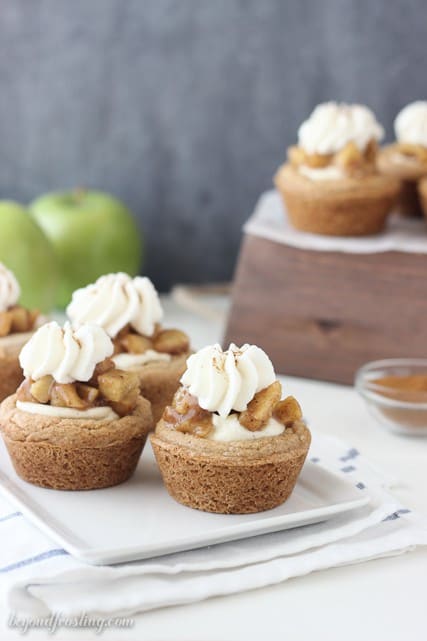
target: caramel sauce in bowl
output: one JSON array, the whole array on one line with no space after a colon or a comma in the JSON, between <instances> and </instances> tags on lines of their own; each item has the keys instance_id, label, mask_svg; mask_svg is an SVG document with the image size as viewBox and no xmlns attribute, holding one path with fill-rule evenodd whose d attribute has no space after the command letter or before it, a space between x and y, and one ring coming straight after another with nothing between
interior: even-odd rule
<instances>
[{"instance_id":1,"label":"caramel sauce in bowl","mask_svg":"<svg viewBox=\"0 0 427 641\"><path fill-rule=\"evenodd\" d=\"M370 412L376 419L380 423L391 431L412 436L427 436L427 359L417 358L388 359L370 362L360 368L356 374L355 385L357 390L365 401Z\"/></svg>"}]
</instances>

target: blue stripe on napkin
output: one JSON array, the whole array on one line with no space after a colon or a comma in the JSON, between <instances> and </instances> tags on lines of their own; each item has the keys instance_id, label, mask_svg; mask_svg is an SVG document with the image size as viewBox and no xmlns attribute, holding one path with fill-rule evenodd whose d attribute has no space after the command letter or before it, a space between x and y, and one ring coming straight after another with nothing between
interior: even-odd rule
<instances>
[{"instance_id":1,"label":"blue stripe on napkin","mask_svg":"<svg viewBox=\"0 0 427 641\"><path fill-rule=\"evenodd\" d=\"M19 516L22 516L22 513L18 511L17 512L11 513L0 517L0 522L3 522Z\"/></svg>"},{"instance_id":2,"label":"blue stripe on napkin","mask_svg":"<svg viewBox=\"0 0 427 641\"><path fill-rule=\"evenodd\" d=\"M63 549L52 549L45 552L39 554L35 556L24 559L6 566L0 567L0 573L5 573L45 560L50 558L69 554Z\"/></svg>"}]
</instances>

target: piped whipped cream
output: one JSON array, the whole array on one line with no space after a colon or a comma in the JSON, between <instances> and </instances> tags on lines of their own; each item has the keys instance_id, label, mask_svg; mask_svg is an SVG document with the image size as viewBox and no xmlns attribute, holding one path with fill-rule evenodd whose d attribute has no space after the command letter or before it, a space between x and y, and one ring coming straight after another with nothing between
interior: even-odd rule
<instances>
[{"instance_id":1,"label":"piped whipped cream","mask_svg":"<svg viewBox=\"0 0 427 641\"><path fill-rule=\"evenodd\" d=\"M397 116L394 123L395 134L398 142L424 146L427 147L427 101L416 101L409 104L402 109Z\"/></svg>"},{"instance_id":2,"label":"piped whipped cream","mask_svg":"<svg viewBox=\"0 0 427 641\"><path fill-rule=\"evenodd\" d=\"M15 276L10 270L6 268L4 264L0 263L0 312L5 311L10 307L14 305L18 302L21 292L19 284Z\"/></svg>"},{"instance_id":3,"label":"piped whipped cream","mask_svg":"<svg viewBox=\"0 0 427 641\"><path fill-rule=\"evenodd\" d=\"M305 165L298 166L298 172L313 181L318 181L339 180L345 177L343 171L338 167L334 165L330 165L326 167L320 168L315 168L309 167Z\"/></svg>"},{"instance_id":4,"label":"piped whipped cream","mask_svg":"<svg viewBox=\"0 0 427 641\"><path fill-rule=\"evenodd\" d=\"M50 375L59 383L67 384L76 381L88 381L93 374L95 366L113 353L113 343L107 334L101 327L91 324L84 324L74 331L68 322L62 328L53 320L39 328L21 350L19 358L25 377L37 380L46 375Z\"/></svg>"},{"instance_id":5,"label":"piped whipped cream","mask_svg":"<svg viewBox=\"0 0 427 641\"><path fill-rule=\"evenodd\" d=\"M241 440L252 440L267 437L277 436L283 433L285 429L284 425L272 417L262 429L254 431L250 431L241 425L236 414L232 414L226 417L222 417L216 414L212 414L212 421L214 428L207 436L208 440L227 442Z\"/></svg>"},{"instance_id":6,"label":"piped whipped cream","mask_svg":"<svg viewBox=\"0 0 427 641\"><path fill-rule=\"evenodd\" d=\"M231 344L228 350L223 351L220 345L216 344L202 349L188 358L186 371L181 378L181 383L188 388L190 394L196 397L201 408L218 413L219 417L226 418L232 410L239 412L244 411L256 393L272 384L276 379L273 366L270 360L263 350L256 346L246 344L241 347Z\"/></svg>"},{"instance_id":7,"label":"piped whipped cream","mask_svg":"<svg viewBox=\"0 0 427 641\"><path fill-rule=\"evenodd\" d=\"M163 316L163 312L157 292L149 278L139 276L132 278L124 273L103 275L94 283L73 292L72 300L65 310L74 327L86 322L94 323L103 327L110 337L114 338L122 328L129 324L138 332L146 336L153 336L156 324L160 322Z\"/></svg>"},{"instance_id":8,"label":"piped whipped cream","mask_svg":"<svg viewBox=\"0 0 427 641\"><path fill-rule=\"evenodd\" d=\"M370 140L380 141L384 135L384 129L377 121L372 111L363 105L329 102L318 105L307 120L302 123L298 131L298 143L305 151L311 154L333 154L345 147L347 143L352 142L363 152Z\"/></svg>"},{"instance_id":9,"label":"piped whipped cream","mask_svg":"<svg viewBox=\"0 0 427 641\"><path fill-rule=\"evenodd\" d=\"M141 354L121 353L115 355L112 359L118 369L128 371L139 368L141 366L154 362L170 362L171 358L170 354L161 353L150 349Z\"/></svg>"},{"instance_id":10,"label":"piped whipped cream","mask_svg":"<svg viewBox=\"0 0 427 641\"><path fill-rule=\"evenodd\" d=\"M52 406L47 404L19 401L16 401L16 407L21 411L33 414L49 416L61 418L66 418L88 420L106 420L111 421L116 419L119 417L110 406L102 406L90 408L83 410L68 407Z\"/></svg>"}]
</instances>

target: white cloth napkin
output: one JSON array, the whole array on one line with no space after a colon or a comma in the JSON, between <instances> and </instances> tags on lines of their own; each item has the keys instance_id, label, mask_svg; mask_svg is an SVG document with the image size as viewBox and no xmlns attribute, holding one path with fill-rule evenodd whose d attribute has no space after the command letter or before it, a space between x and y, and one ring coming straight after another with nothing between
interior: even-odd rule
<instances>
[{"instance_id":1,"label":"white cloth napkin","mask_svg":"<svg viewBox=\"0 0 427 641\"><path fill-rule=\"evenodd\" d=\"M14 510L4 499L0 499L0 579L7 594L10 611L20 615L43 616L58 612L65 616L78 616L82 614L126 615L165 606L194 602L218 595L230 594L281 582L291 577L303 575L320 569L362 562L371 559L404 553L420 544L427 544L427 520L405 509L387 490L387 483L380 473L354 449L336 439L314 434L309 456L312 461L344 476L362 492L368 492L372 499L369 505L347 515L338 516L327 522L144 561L107 567L92 567L79 562L55 545Z\"/></svg>"},{"instance_id":2,"label":"white cloth napkin","mask_svg":"<svg viewBox=\"0 0 427 641\"><path fill-rule=\"evenodd\" d=\"M413 253L427 253L427 226L424 219L413 219L396 216L391 216L386 230L379 235L366 237L342 237L324 236L302 232L293 228L289 221L280 196L277 191L268 191L261 196L252 215L245 224L244 229L245 233L253 235L301 249L321 251L330 251L354 253L373 253L391 251L399 251Z\"/></svg>"}]
</instances>

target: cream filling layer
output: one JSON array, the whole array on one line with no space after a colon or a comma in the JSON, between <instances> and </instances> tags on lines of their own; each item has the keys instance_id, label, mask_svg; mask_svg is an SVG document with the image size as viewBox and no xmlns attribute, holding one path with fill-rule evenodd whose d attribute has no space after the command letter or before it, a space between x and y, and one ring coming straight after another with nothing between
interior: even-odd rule
<instances>
[{"instance_id":1,"label":"cream filling layer","mask_svg":"<svg viewBox=\"0 0 427 641\"><path fill-rule=\"evenodd\" d=\"M214 428L206 438L215 441L233 441L252 440L267 437L277 436L283 433L285 429L284 425L273 418L270 419L264 428L256 431L250 431L241 425L236 414L232 414L224 418L216 414L212 414L212 420Z\"/></svg>"},{"instance_id":2,"label":"cream filling layer","mask_svg":"<svg viewBox=\"0 0 427 641\"><path fill-rule=\"evenodd\" d=\"M342 171L339 167L332 165L326 167L318 168L314 168L302 165L298 169L299 173L312 180L316 181L339 180L345 177Z\"/></svg>"},{"instance_id":3,"label":"cream filling layer","mask_svg":"<svg viewBox=\"0 0 427 641\"><path fill-rule=\"evenodd\" d=\"M16 403L16 408L24 412L35 414L60 418L67 418L89 420L115 420L119 418L112 408L108 406L102 406L90 408L86 410L78 410L74 408L54 406L38 403L18 401Z\"/></svg>"},{"instance_id":4,"label":"cream filling layer","mask_svg":"<svg viewBox=\"0 0 427 641\"><path fill-rule=\"evenodd\" d=\"M118 369L128 371L152 362L161 361L168 362L172 359L170 354L161 353L154 350L148 350L141 354L133 354L125 353L113 355L112 359Z\"/></svg>"}]
</instances>

